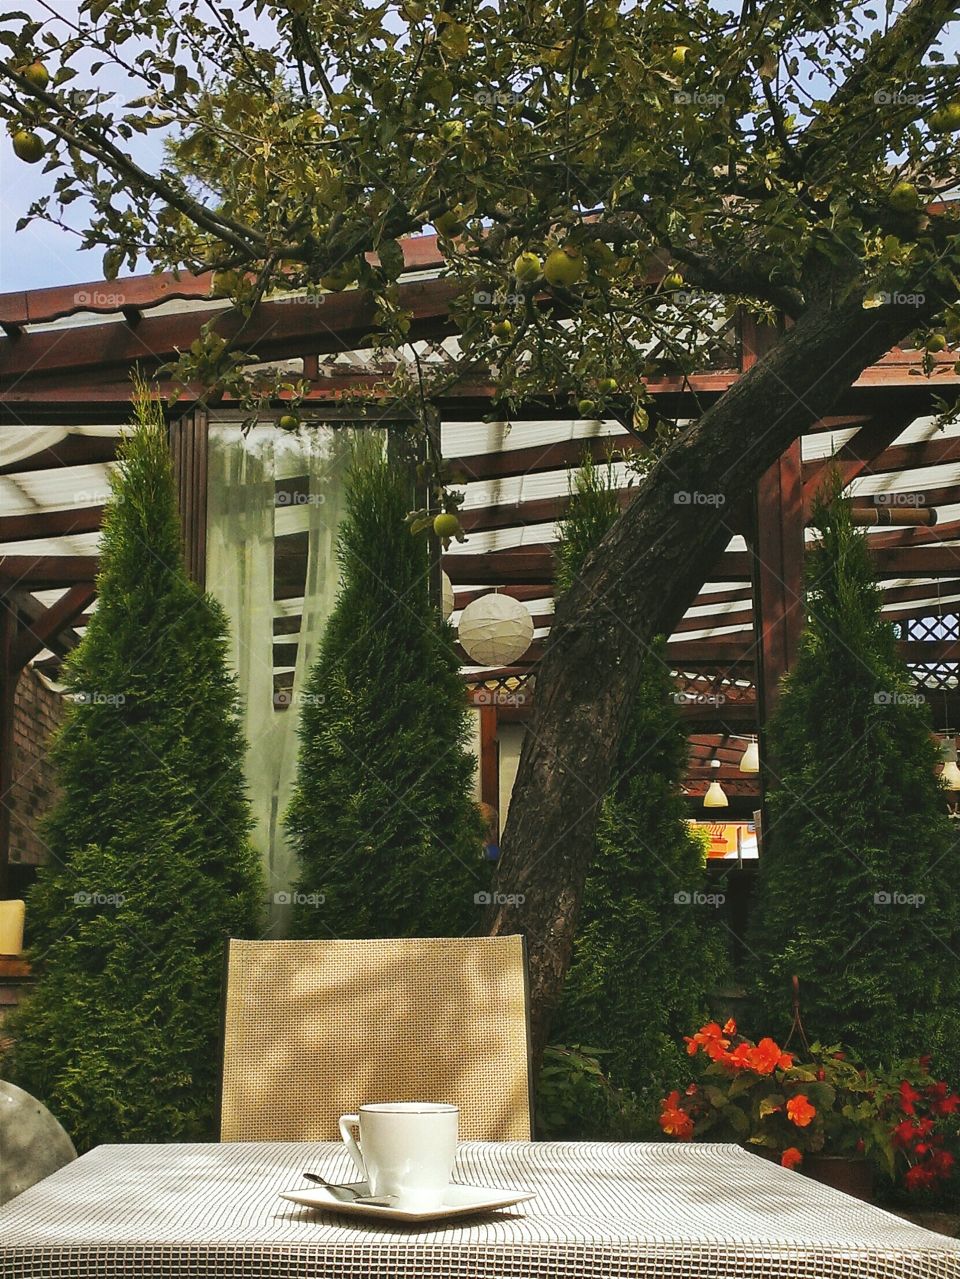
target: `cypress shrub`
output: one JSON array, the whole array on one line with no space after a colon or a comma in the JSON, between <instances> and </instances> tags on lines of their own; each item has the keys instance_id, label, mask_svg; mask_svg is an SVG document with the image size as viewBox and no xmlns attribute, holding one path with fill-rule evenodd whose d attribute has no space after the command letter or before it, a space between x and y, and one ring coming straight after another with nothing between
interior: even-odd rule
<instances>
[{"instance_id":1,"label":"cypress shrub","mask_svg":"<svg viewBox=\"0 0 960 1279\"><path fill-rule=\"evenodd\" d=\"M630 1091L651 1114L663 1092L685 1083L689 1074L681 1037L701 1022L707 1006L707 993L722 972L724 957L716 907L706 903L705 848L685 819L685 802L680 790L686 762L687 740L673 700L675 687L660 644L642 662L631 719L620 749L614 780L602 806L598 824L596 858L586 882L579 927L554 1038L596 1049L612 1084ZM613 477L586 460L575 477L575 499L561 533L559 580L568 585L618 513Z\"/></svg>"},{"instance_id":2,"label":"cypress shrub","mask_svg":"<svg viewBox=\"0 0 960 1279\"><path fill-rule=\"evenodd\" d=\"M387 461L379 438L359 435L347 480L346 509L339 536L341 588L303 697L297 781L285 824L301 863L291 924L293 936L344 936L461 935L478 927L482 908L475 899L490 879L482 859L483 826L471 795L474 760L465 747L469 713L451 629L430 601L428 549L425 539L411 536L404 523L410 496L404 472Z\"/></svg>"},{"instance_id":3,"label":"cypress shrub","mask_svg":"<svg viewBox=\"0 0 960 1279\"><path fill-rule=\"evenodd\" d=\"M781 1033L790 1022L790 976L799 976L804 1023L811 1040L848 1043L869 1061L889 1063L895 1056L929 1053L957 1077L956 1010L960 993L960 916L957 853L935 774L937 750L926 702L914 687L897 652L893 627L884 620L865 535L853 526L848 502L839 499L836 480L832 499L815 513L820 535L807 583L807 619L794 669L786 676L770 736L775 772L769 798L751 940L759 1005L770 1033Z\"/></svg>"},{"instance_id":4,"label":"cypress shrub","mask_svg":"<svg viewBox=\"0 0 960 1279\"><path fill-rule=\"evenodd\" d=\"M162 419L141 385L136 396L136 429L123 442L103 526L97 608L62 677L74 699L53 749L61 795L45 825L49 856L29 897L30 951L39 986L12 1019L14 1080L49 1105L81 1150L102 1142L204 1139L213 1136L224 938L256 934L262 891L258 862L248 840L250 821L242 774L243 747L234 683L225 666L226 620L218 604L189 580L183 567L173 473Z\"/></svg>"}]
</instances>

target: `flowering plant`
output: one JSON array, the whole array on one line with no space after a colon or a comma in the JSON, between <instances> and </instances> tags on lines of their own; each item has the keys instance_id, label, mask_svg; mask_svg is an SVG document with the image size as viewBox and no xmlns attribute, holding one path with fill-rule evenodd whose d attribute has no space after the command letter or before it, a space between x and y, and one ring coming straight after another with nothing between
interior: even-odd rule
<instances>
[{"instance_id":1,"label":"flowering plant","mask_svg":"<svg viewBox=\"0 0 960 1279\"><path fill-rule=\"evenodd\" d=\"M960 1096L930 1075L926 1059L901 1062L888 1072L871 1071L840 1046L811 1045L801 1062L769 1037L756 1043L738 1034L734 1020L722 1026L712 1021L686 1039L688 1054L699 1059L698 1079L683 1091L673 1091L661 1102L660 1129L677 1140L711 1137L738 1142L778 1158L788 1168L800 1167L807 1152L867 1157L890 1176L902 1175L907 1190L929 1189L952 1174L953 1157L945 1147L947 1119L960 1111Z\"/></svg>"},{"instance_id":2,"label":"flowering plant","mask_svg":"<svg viewBox=\"0 0 960 1279\"><path fill-rule=\"evenodd\" d=\"M957 1124L960 1119L960 1094L950 1091L947 1084L930 1077L928 1059L922 1058L913 1064L912 1078L901 1078L896 1093L896 1105L900 1118L891 1132L898 1172L902 1172L904 1186L911 1192L933 1190L952 1175L955 1157L946 1147L948 1136L956 1137Z\"/></svg>"}]
</instances>

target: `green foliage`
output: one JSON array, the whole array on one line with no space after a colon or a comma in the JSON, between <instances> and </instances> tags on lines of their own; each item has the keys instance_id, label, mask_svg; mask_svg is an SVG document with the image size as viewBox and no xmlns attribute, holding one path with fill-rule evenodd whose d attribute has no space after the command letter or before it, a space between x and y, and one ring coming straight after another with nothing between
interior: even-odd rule
<instances>
[{"instance_id":1,"label":"green foliage","mask_svg":"<svg viewBox=\"0 0 960 1279\"><path fill-rule=\"evenodd\" d=\"M795 666L787 678L771 733L774 785L769 796L751 945L756 958L755 979L765 1027L777 1035L789 1026L789 980L798 974L806 1029L820 1041L844 1040L872 1064L929 1053L951 1081L957 1079L957 1002L960 995L960 911L956 865L958 850L945 814L935 771L937 754L927 711L896 651L892 627L883 620L865 536L852 525L849 504L836 498L815 515L822 534L808 577L806 625Z\"/></svg>"},{"instance_id":2,"label":"green foliage","mask_svg":"<svg viewBox=\"0 0 960 1279\"><path fill-rule=\"evenodd\" d=\"M488 873L481 857L482 824L471 794L473 760L464 748L468 711L451 629L428 598L428 546L403 526L410 496L401 471L388 464L378 440L360 437L347 482L347 510L340 531L341 591L305 690L297 786L287 817L287 829L301 861L293 928L298 936L460 935L477 927L481 914L473 896L487 885Z\"/></svg>"},{"instance_id":3,"label":"green foliage","mask_svg":"<svg viewBox=\"0 0 960 1279\"><path fill-rule=\"evenodd\" d=\"M594 464L591 456L587 452L574 477L574 492L575 498L570 517L563 522L557 552L556 586L558 595L569 589L590 553L599 543L619 514L618 486L610 463L603 471Z\"/></svg>"},{"instance_id":4,"label":"green foliage","mask_svg":"<svg viewBox=\"0 0 960 1279\"><path fill-rule=\"evenodd\" d=\"M540 1140L589 1139L603 1140L654 1139L660 1135L648 1109L643 1111L629 1091L615 1087L605 1075L600 1059L606 1055L600 1050L578 1045L569 1047L554 1045L546 1048L537 1089L536 1134Z\"/></svg>"},{"instance_id":5,"label":"green foliage","mask_svg":"<svg viewBox=\"0 0 960 1279\"><path fill-rule=\"evenodd\" d=\"M561 0L550 6L515 0L458 11L413 0L398 6L349 0L331 4L133 5L90 0L75 28L42 11L4 13L0 117L40 136L49 156L50 187L26 217L81 222L85 245L101 248L108 279L138 263L219 271L224 294L248 311L261 289L302 290L310 300L355 284L369 289L389 347L405 342L414 310L395 285L404 265L398 238L435 227L441 235L463 335L463 366L493 365L505 393L566 391L601 411L610 400L644 399L644 376L701 367L720 354L717 317L737 298L799 312L823 295L823 279L863 282L879 307L922 286L923 302L902 304L906 332L954 300L959 254L953 213L927 219L921 205L956 182L956 71L949 50L956 20L948 5L916 7L896 0L881 17L868 0L749 7L666 0ZM182 373L232 387L248 380L233 345L204 341L184 358ZM547 286L537 272L559 246L570 247L579 268L573 287ZM136 140L152 134L165 142L164 165L152 173L135 164ZM20 72L42 51L51 81L40 95ZM652 290L648 269L656 254L670 254L675 268ZM425 362L408 383L440 376ZM917 191L904 202L903 177L915 177ZM960 339L960 316L955 309L947 327ZM517 257L533 266L517 278Z\"/></svg>"},{"instance_id":6,"label":"green foliage","mask_svg":"<svg viewBox=\"0 0 960 1279\"><path fill-rule=\"evenodd\" d=\"M242 774L243 743L236 712L235 687L225 665L225 618L218 604L189 581L182 564L174 482L164 426L139 387L136 429L124 442L103 529L97 606L84 637L66 664L64 679L75 700L54 748L62 795L45 827L50 858L29 898L31 958L40 979L36 991L13 1018L12 1078L51 1107L81 1150L101 1142L209 1139L213 1133L224 939L257 934L262 887L256 857L248 841L250 821Z\"/></svg>"},{"instance_id":7,"label":"green foliage","mask_svg":"<svg viewBox=\"0 0 960 1279\"><path fill-rule=\"evenodd\" d=\"M703 1017L707 993L722 972L723 954L714 906L705 903L704 846L685 822L685 804L679 788L686 761L686 738L670 697L675 689L660 647L651 650L643 664L628 730L621 745L614 782L602 805L598 826L596 860L587 878L576 944L554 1035L565 1042L584 1041L603 1046L608 1076L653 1108L664 1091L679 1085L687 1070L680 1037ZM577 498L564 524L562 562L569 581L616 514L616 501L608 501L610 482L587 460L576 475Z\"/></svg>"}]
</instances>

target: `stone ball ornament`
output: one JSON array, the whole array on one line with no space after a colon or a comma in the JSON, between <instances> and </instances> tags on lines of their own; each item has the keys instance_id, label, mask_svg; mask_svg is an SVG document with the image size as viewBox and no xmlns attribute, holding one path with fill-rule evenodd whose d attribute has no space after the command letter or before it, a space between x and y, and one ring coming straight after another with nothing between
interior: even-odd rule
<instances>
[{"instance_id":1,"label":"stone ball ornament","mask_svg":"<svg viewBox=\"0 0 960 1279\"><path fill-rule=\"evenodd\" d=\"M75 1158L76 1154L73 1144L62 1126L42 1103L12 1083L0 1080L0 1204L5 1203Z\"/></svg>"},{"instance_id":2,"label":"stone ball ornament","mask_svg":"<svg viewBox=\"0 0 960 1279\"><path fill-rule=\"evenodd\" d=\"M533 619L528 609L513 597L491 592L471 602L462 612L459 624L459 640L468 655L478 666L489 667L508 666L522 657L529 647L534 635Z\"/></svg>"}]
</instances>

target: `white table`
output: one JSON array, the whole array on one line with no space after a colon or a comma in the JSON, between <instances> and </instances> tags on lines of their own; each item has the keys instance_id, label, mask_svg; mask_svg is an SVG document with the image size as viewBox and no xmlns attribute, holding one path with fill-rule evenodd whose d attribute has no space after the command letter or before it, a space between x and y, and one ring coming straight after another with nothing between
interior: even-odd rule
<instances>
[{"instance_id":1,"label":"white table","mask_svg":"<svg viewBox=\"0 0 960 1279\"><path fill-rule=\"evenodd\" d=\"M537 1197L528 1203L483 1217L429 1227L362 1222L302 1208L278 1198L279 1191L309 1187L299 1173L313 1168L338 1181L355 1177L343 1146L311 1143L102 1146L0 1208L0 1277L7 1279L321 1279L648 1279L960 1279L960 1242L927 1231L729 1145L554 1143L465 1143L458 1160L457 1181L534 1190Z\"/></svg>"}]
</instances>

